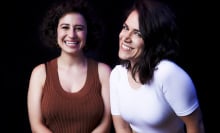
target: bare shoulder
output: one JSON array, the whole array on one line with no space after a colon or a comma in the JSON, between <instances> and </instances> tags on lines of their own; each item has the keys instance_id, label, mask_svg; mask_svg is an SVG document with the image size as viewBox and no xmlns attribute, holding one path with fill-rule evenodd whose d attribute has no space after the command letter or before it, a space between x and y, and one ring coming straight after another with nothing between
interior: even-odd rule
<instances>
[{"instance_id":1,"label":"bare shoulder","mask_svg":"<svg viewBox=\"0 0 220 133\"><path fill-rule=\"evenodd\" d=\"M109 73L111 72L111 68L108 64L100 62L98 64L98 70L100 74Z\"/></svg>"},{"instance_id":2,"label":"bare shoulder","mask_svg":"<svg viewBox=\"0 0 220 133\"><path fill-rule=\"evenodd\" d=\"M44 83L45 83L46 75L45 66L44 64L40 64L33 68L30 79L29 83L28 92L28 96L27 94L28 100L28 106L31 106L27 108L31 109L30 108L32 107L35 108L34 111L37 111L35 109L39 110L37 109L38 107L36 106L38 106L41 100L40 100L42 95Z\"/></svg>"},{"instance_id":3,"label":"bare shoulder","mask_svg":"<svg viewBox=\"0 0 220 133\"><path fill-rule=\"evenodd\" d=\"M100 79L101 80L106 79L107 81L109 77L112 69L111 68L108 64L100 62L98 64L98 71Z\"/></svg>"},{"instance_id":4,"label":"bare shoulder","mask_svg":"<svg viewBox=\"0 0 220 133\"><path fill-rule=\"evenodd\" d=\"M34 84L37 83L43 84L46 78L46 73L45 64L41 64L37 65L37 66L33 68L30 79L30 83Z\"/></svg>"},{"instance_id":5,"label":"bare shoulder","mask_svg":"<svg viewBox=\"0 0 220 133\"><path fill-rule=\"evenodd\" d=\"M46 74L45 65L46 64L40 64L35 67L34 68L32 71L32 74L30 75L42 76Z\"/></svg>"}]
</instances>

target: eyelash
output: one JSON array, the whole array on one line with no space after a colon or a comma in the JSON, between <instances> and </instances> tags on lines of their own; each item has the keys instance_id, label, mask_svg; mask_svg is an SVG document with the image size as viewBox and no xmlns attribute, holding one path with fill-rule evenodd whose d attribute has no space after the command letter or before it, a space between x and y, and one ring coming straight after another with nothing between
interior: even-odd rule
<instances>
[{"instance_id":1,"label":"eyelash","mask_svg":"<svg viewBox=\"0 0 220 133\"><path fill-rule=\"evenodd\" d=\"M74 30L79 31L83 31L85 29L82 27L75 27ZM67 26L63 26L62 29L66 30L71 29Z\"/></svg>"},{"instance_id":2,"label":"eyelash","mask_svg":"<svg viewBox=\"0 0 220 133\"><path fill-rule=\"evenodd\" d=\"M134 34L141 38L142 38L142 36L140 32L138 31L134 31ZM122 26L122 30L129 30L128 26L124 25Z\"/></svg>"},{"instance_id":3,"label":"eyelash","mask_svg":"<svg viewBox=\"0 0 220 133\"><path fill-rule=\"evenodd\" d=\"M61 28L63 29L69 29L69 27L65 26L63 27Z\"/></svg>"}]
</instances>

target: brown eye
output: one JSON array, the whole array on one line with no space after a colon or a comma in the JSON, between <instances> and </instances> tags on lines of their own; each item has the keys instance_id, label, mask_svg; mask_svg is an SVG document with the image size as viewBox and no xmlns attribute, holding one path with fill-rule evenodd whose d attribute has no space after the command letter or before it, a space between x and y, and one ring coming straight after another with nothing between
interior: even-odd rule
<instances>
[{"instance_id":1,"label":"brown eye","mask_svg":"<svg viewBox=\"0 0 220 133\"><path fill-rule=\"evenodd\" d=\"M142 38L142 34L138 31L135 31L134 34L137 35L137 36Z\"/></svg>"},{"instance_id":2,"label":"brown eye","mask_svg":"<svg viewBox=\"0 0 220 133\"><path fill-rule=\"evenodd\" d=\"M75 30L78 31L83 31L85 29L82 27L76 27Z\"/></svg>"},{"instance_id":3,"label":"brown eye","mask_svg":"<svg viewBox=\"0 0 220 133\"><path fill-rule=\"evenodd\" d=\"M84 31L86 27L83 25L76 25L74 28L75 31Z\"/></svg>"},{"instance_id":4,"label":"brown eye","mask_svg":"<svg viewBox=\"0 0 220 133\"><path fill-rule=\"evenodd\" d=\"M68 29L70 27L66 26L64 26L60 28L64 29Z\"/></svg>"}]
</instances>

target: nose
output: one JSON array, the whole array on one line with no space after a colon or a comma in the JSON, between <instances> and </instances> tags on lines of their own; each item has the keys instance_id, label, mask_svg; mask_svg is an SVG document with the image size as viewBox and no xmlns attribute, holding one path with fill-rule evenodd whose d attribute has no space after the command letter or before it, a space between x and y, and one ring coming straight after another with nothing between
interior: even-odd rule
<instances>
[{"instance_id":1,"label":"nose","mask_svg":"<svg viewBox=\"0 0 220 133\"><path fill-rule=\"evenodd\" d=\"M126 42L130 42L132 40L131 37L132 32L131 31L127 31L124 35L124 41Z\"/></svg>"},{"instance_id":2,"label":"nose","mask_svg":"<svg viewBox=\"0 0 220 133\"><path fill-rule=\"evenodd\" d=\"M73 28L72 30L69 30L68 35L68 36L72 38L76 37L76 32Z\"/></svg>"}]
</instances>

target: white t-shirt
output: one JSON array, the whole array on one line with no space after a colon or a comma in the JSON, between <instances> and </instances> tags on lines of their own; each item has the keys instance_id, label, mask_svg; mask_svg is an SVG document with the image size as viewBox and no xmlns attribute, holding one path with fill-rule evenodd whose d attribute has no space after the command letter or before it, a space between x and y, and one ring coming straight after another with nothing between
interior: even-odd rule
<instances>
[{"instance_id":1,"label":"white t-shirt","mask_svg":"<svg viewBox=\"0 0 220 133\"><path fill-rule=\"evenodd\" d=\"M121 65L117 65L112 71L110 78L110 93L111 111L112 115L121 115L122 118L129 123L132 129L139 133L183 133L183 129L184 123L176 116L184 116L188 115L194 111L199 105L196 93L196 90L192 81L188 74L175 63L167 60L162 60L157 66L158 69L155 72L151 84L143 84L140 88L136 89L131 88L128 81L127 69Z\"/></svg>"}]
</instances>

